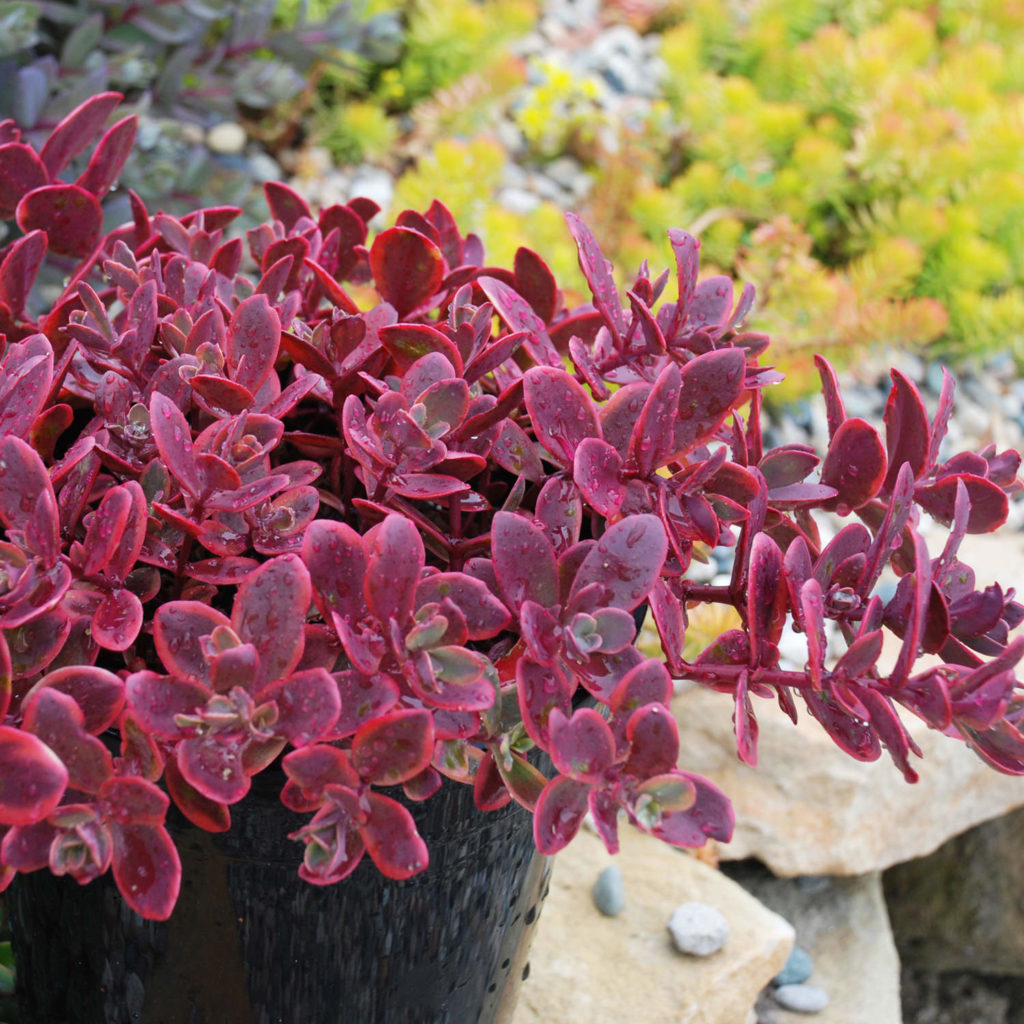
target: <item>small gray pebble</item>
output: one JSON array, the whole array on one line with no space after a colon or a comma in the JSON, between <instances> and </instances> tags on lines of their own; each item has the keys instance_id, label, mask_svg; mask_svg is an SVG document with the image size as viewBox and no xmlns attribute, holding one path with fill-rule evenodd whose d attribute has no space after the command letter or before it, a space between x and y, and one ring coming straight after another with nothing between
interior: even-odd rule
<instances>
[{"instance_id":1,"label":"small gray pebble","mask_svg":"<svg viewBox=\"0 0 1024 1024\"><path fill-rule=\"evenodd\" d=\"M605 868L601 873L593 886L592 895L593 901L597 909L606 916L614 917L621 913L625 904L625 898L624 887L621 872L618 865L612 864Z\"/></svg>"},{"instance_id":2,"label":"small gray pebble","mask_svg":"<svg viewBox=\"0 0 1024 1024\"><path fill-rule=\"evenodd\" d=\"M806 981L813 972L813 961L807 950L797 944L791 952L783 968L775 977L772 983L777 987L788 985L798 985Z\"/></svg>"},{"instance_id":3,"label":"small gray pebble","mask_svg":"<svg viewBox=\"0 0 1024 1024\"><path fill-rule=\"evenodd\" d=\"M674 911L667 926L677 949L683 953L696 956L708 956L720 950L729 937L729 926L724 916L715 908L703 903L691 902L678 906Z\"/></svg>"},{"instance_id":4,"label":"small gray pebble","mask_svg":"<svg viewBox=\"0 0 1024 1024\"><path fill-rule=\"evenodd\" d=\"M784 1008L791 1011L810 1014L820 1012L828 1005L829 997L822 989L813 986L801 984L788 984L776 988L773 993L774 999Z\"/></svg>"}]
</instances>

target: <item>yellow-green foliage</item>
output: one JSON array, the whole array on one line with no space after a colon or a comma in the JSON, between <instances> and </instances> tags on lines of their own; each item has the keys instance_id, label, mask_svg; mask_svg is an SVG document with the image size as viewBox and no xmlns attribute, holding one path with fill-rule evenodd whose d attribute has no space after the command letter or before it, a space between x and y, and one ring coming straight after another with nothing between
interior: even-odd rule
<instances>
[{"instance_id":1,"label":"yellow-green foliage","mask_svg":"<svg viewBox=\"0 0 1024 1024\"><path fill-rule=\"evenodd\" d=\"M539 60L534 62L534 68L541 80L530 88L515 111L515 119L526 140L537 154L550 157L557 156L574 146L592 147L603 115L596 101L601 93L599 83L591 77L578 78L567 68L552 60Z\"/></svg>"},{"instance_id":2,"label":"yellow-green foliage","mask_svg":"<svg viewBox=\"0 0 1024 1024\"><path fill-rule=\"evenodd\" d=\"M680 123L680 150L669 182L639 190L627 210L654 240L667 222L703 226L704 254L733 274L746 270L761 284L760 305L748 325L775 331L779 346L798 353L811 346L847 349L874 340L888 345L934 342L966 353L1010 349L1024 358L1024 7L1022 0L755 0L751 4L688 0L680 23L664 35L662 53L670 72L665 91Z\"/></svg>"}]
</instances>

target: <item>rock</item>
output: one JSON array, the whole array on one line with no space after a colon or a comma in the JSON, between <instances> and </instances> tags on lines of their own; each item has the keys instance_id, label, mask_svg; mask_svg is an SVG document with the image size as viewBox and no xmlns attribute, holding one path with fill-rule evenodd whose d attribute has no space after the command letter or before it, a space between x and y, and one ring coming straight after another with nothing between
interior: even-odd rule
<instances>
[{"instance_id":1,"label":"rock","mask_svg":"<svg viewBox=\"0 0 1024 1024\"><path fill-rule=\"evenodd\" d=\"M212 126L206 133L206 145L208 149L217 154L228 155L241 153L245 146L247 139L246 132L242 126L234 122L225 121Z\"/></svg>"},{"instance_id":2,"label":"rock","mask_svg":"<svg viewBox=\"0 0 1024 1024\"><path fill-rule=\"evenodd\" d=\"M752 769L737 760L731 717L733 708L729 697L695 686L674 697L672 706L679 725L682 753L680 767L705 775L732 799L737 819L733 842L720 847L720 855L728 861L756 857L781 876L808 874L858 875L878 870L931 853L950 837L1024 804L1024 786L1018 778L997 774L960 741L933 732L913 715L905 718L910 733L923 750L923 760L912 759L921 781L909 786L887 756L866 765L843 753L804 709L797 727L770 701L754 699L759 726L759 765ZM1007 584L1024 579L1024 545L1001 536L969 535L961 547L961 558L975 568L979 589L1000 578ZM941 550L943 530L929 544L933 551Z\"/></svg>"},{"instance_id":3,"label":"rock","mask_svg":"<svg viewBox=\"0 0 1024 1024\"><path fill-rule=\"evenodd\" d=\"M788 984L774 990L773 997L782 1008L799 1013L809 1014L818 1013L825 1009L829 1003L829 996L825 991L817 987L801 984Z\"/></svg>"},{"instance_id":4,"label":"rock","mask_svg":"<svg viewBox=\"0 0 1024 1024\"><path fill-rule=\"evenodd\" d=\"M620 832L621 852L616 856L630 900L618 918L603 918L591 903L589 881L613 860L597 837L585 830L556 858L552 883L531 954L531 972L522 987L512 1024L564 1024L571 1021L605 1024L637 1021L640 1010L644 1024L734 1024L745 1021L760 991L781 968L793 943L793 929L715 869L625 825ZM729 942L714 958L679 957L665 931L665 920L677 904L697 900L716 906L732 924Z\"/></svg>"},{"instance_id":5,"label":"rock","mask_svg":"<svg viewBox=\"0 0 1024 1024\"><path fill-rule=\"evenodd\" d=\"M937 971L972 970L980 973L1024 976L1024 859L1020 856L1024 841L1024 810L1020 810L981 825L953 839L929 856L891 868L884 876L885 893L901 958L907 966Z\"/></svg>"},{"instance_id":6,"label":"rock","mask_svg":"<svg viewBox=\"0 0 1024 1024\"><path fill-rule=\"evenodd\" d=\"M370 165L360 165L353 173L350 186L352 191L352 197L366 197L376 202L384 212L390 208L394 192L394 181L391 174L386 170Z\"/></svg>"},{"instance_id":7,"label":"rock","mask_svg":"<svg viewBox=\"0 0 1024 1024\"><path fill-rule=\"evenodd\" d=\"M514 187L508 187L500 190L496 197L499 204L511 212L521 215L529 214L539 206L541 201L538 196L525 189Z\"/></svg>"},{"instance_id":8,"label":"rock","mask_svg":"<svg viewBox=\"0 0 1024 1024\"><path fill-rule=\"evenodd\" d=\"M676 907L672 914L667 926L675 947L684 954L703 957L717 953L725 944L729 936L729 925L725 917L714 907L702 902L689 902Z\"/></svg>"},{"instance_id":9,"label":"rock","mask_svg":"<svg viewBox=\"0 0 1024 1024\"><path fill-rule=\"evenodd\" d=\"M795 945L782 970L773 979L772 984L778 987L796 984L801 984L809 979L813 972L813 961L809 953L801 945Z\"/></svg>"},{"instance_id":10,"label":"rock","mask_svg":"<svg viewBox=\"0 0 1024 1024\"><path fill-rule=\"evenodd\" d=\"M900 965L890 930L879 873L857 878L814 877L794 879L776 879L762 865L749 861L723 866L723 870L762 903L792 923L799 942L813 962L813 987L828 993L828 1005L816 1019L816 1024L901 1024ZM800 1018L779 1007L775 1015L776 1024L798 1024Z\"/></svg>"},{"instance_id":11,"label":"rock","mask_svg":"<svg viewBox=\"0 0 1024 1024\"><path fill-rule=\"evenodd\" d=\"M625 907L625 894L621 871L618 864L611 864L602 871L594 885L592 892L593 903L604 916L618 916Z\"/></svg>"}]
</instances>

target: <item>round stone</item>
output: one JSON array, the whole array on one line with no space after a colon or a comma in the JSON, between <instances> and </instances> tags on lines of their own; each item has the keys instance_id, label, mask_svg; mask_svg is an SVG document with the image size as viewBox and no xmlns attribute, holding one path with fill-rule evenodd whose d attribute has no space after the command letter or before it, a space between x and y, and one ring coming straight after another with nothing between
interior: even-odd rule
<instances>
[{"instance_id":1,"label":"round stone","mask_svg":"<svg viewBox=\"0 0 1024 1024\"><path fill-rule=\"evenodd\" d=\"M618 865L612 863L601 872L593 887L592 894L593 901L596 907L603 915L613 917L619 915L625 907L625 896L623 880Z\"/></svg>"},{"instance_id":2,"label":"round stone","mask_svg":"<svg viewBox=\"0 0 1024 1024\"><path fill-rule=\"evenodd\" d=\"M206 138L206 145L212 152L225 155L240 153L244 149L247 139L244 127L234 122L220 122L209 129Z\"/></svg>"},{"instance_id":3,"label":"round stone","mask_svg":"<svg viewBox=\"0 0 1024 1024\"><path fill-rule=\"evenodd\" d=\"M708 956L720 950L729 937L729 926L724 916L715 908L703 903L692 902L678 906L672 914L667 926L675 946L682 953L695 956Z\"/></svg>"},{"instance_id":4,"label":"round stone","mask_svg":"<svg viewBox=\"0 0 1024 1024\"><path fill-rule=\"evenodd\" d=\"M802 984L788 984L776 988L773 994L774 998L783 1008L794 1012L805 1013L818 1013L828 1005L829 997L825 991L813 986Z\"/></svg>"},{"instance_id":5,"label":"round stone","mask_svg":"<svg viewBox=\"0 0 1024 1024\"><path fill-rule=\"evenodd\" d=\"M797 944L791 952L783 968L773 979L773 984L777 987L800 984L806 981L813 972L813 961L807 950Z\"/></svg>"}]
</instances>

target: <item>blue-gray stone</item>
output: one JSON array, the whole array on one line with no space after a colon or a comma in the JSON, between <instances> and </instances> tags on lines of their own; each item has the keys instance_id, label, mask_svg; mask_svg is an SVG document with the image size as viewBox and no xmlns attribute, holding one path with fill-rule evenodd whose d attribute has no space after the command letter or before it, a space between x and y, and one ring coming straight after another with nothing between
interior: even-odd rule
<instances>
[{"instance_id":1,"label":"blue-gray stone","mask_svg":"<svg viewBox=\"0 0 1024 1024\"><path fill-rule=\"evenodd\" d=\"M807 950L796 944L791 952L783 968L775 977L772 983L777 987L800 984L806 981L811 975L813 971L813 961Z\"/></svg>"},{"instance_id":2,"label":"blue-gray stone","mask_svg":"<svg viewBox=\"0 0 1024 1024\"><path fill-rule=\"evenodd\" d=\"M729 937L729 925L724 916L715 908L703 903L691 902L676 907L668 923L668 928L675 946L682 953L695 956L709 956L719 951Z\"/></svg>"},{"instance_id":3,"label":"blue-gray stone","mask_svg":"<svg viewBox=\"0 0 1024 1024\"><path fill-rule=\"evenodd\" d=\"M776 988L773 993L774 1000L784 1008L791 1011L810 1014L820 1012L828 1005L829 997L822 989L813 986L802 984L792 984Z\"/></svg>"},{"instance_id":4,"label":"blue-gray stone","mask_svg":"<svg viewBox=\"0 0 1024 1024\"><path fill-rule=\"evenodd\" d=\"M625 893L620 868L613 863L603 870L593 886L592 895L593 901L597 909L606 916L618 916L625 907Z\"/></svg>"}]
</instances>

